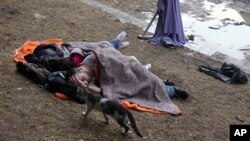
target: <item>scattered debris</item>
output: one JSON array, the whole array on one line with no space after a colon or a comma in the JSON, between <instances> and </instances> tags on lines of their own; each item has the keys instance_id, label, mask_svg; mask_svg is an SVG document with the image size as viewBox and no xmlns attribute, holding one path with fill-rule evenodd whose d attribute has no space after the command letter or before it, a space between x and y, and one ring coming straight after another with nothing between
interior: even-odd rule
<instances>
[{"instance_id":1,"label":"scattered debris","mask_svg":"<svg viewBox=\"0 0 250 141\"><path fill-rule=\"evenodd\" d=\"M245 121L241 119L237 116L235 116L236 119L241 122L243 122Z\"/></svg>"},{"instance_id":2,"label":"scattered debris","mask_svg":"<svg viewBox=\"0 0 250 141\"><path fill-rule=\"evenodd\" d=\"M194 55L193 52L189 52L187 53L183 53L188 56L193 56Z\"/></svg>"},{"instance_id":3,"label":"scattered debris","mask_svg":"<svg viewBox=\"0 0 250 141\"><path fill-rule=\"evenodd\" d=\"M214 27L210 26L207 28L216 30L220 29L219 25L218 27Z\"/></svg>"},{"instance_id":4,"label":"scattered debris","mask_svg":"<svg viewBox=\"0 0 250 141\"><path fill-rule=\"evenodd\" d=\"M34 13L34 15L37 20L41 20L46 19L46 16L42 15L39 13Z\"/></svg>"},{"instance_id":5,"label":"scattered debris","mask_svg":"<svg viewBox=\"0 0 250 141\"><path fill-rule=\"evenodd\" d=\"M250 48L240 48L242 49L238 49L241 51L250 50Z\"/></svg>"},{"instance_id":6,"label":"scattered debris","mask_svg":"<svg viewBox=\"0 0 250 141\"><path fill-rule=\"evenodd\" d=\"M247 45L243 47L237 50L244 51L250 50L250 45Z\"/></svg>"},{"instance_id":7,"label":"scattered debris","mask_svg":"<svg viewBox=\"0 0 250 141\"><path fill-rule=\"evenodd\" d=\"M188 40L194 41L194 38L195 36L191 34L192 35L187 35Z\"/></svg>"},{"instance_id":8,"label":"scattered debris","mask_svg":"<svg viewBox=\"0 0 250 141\"><path fill-rule=\"evenodd\" d=\"M18 87L17 90L22 90L22 88L20 87Z\"/></svg>"}]
</instances>

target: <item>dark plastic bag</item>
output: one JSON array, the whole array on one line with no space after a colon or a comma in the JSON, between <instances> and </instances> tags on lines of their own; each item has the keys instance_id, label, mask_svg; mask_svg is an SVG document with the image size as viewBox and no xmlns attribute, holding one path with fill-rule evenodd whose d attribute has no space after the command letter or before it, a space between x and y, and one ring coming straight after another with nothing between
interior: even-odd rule
<instances>
[{"instance_id":1,"label":"dark plastic bag","mask_svg":"<svg viewBox=\"0 0 250 141\"><path fill-rule=\"evenodd\" d=\"M248 81L248 79L246 73L239 68L233 64L229 64L225 62L225 64L224 62L221 68L223 74L231 78L231 82L234 83L247 83Z\"/></svg>"}]
</instances>

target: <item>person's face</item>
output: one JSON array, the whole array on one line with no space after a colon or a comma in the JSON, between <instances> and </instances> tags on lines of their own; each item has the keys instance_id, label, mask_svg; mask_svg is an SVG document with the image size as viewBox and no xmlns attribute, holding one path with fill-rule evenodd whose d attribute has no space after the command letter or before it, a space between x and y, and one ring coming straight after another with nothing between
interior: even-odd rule
<instances>
[{"instance_id":1,"label":"person's face","mask_svg":"<svg viewBox=\"0 0 250 141\"><path fill-rule=\"evenodd\" d=\"M79 72L74 75L74 76L84 83L87 84L88 84L89 78L87 74L85 73L87 72Z\"/></svg>"}]
</instances>

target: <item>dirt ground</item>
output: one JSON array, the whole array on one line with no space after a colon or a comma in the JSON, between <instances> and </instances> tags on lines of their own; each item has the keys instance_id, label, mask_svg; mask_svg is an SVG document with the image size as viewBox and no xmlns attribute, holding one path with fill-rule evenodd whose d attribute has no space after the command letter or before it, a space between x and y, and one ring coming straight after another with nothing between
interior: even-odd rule
<instances>
[{"instance_id":1,"label":"dirt ground","mask_svg":"<svg viewBox=\"0 0 250 141\"><path fill-rule=\"evenodd\" d=\"M226 84L204 74L198 71L198 66L208 64L215 66L220 67L221 63L184 48L174 50L160 46L153 46L144 41L137 40L137 36L144 31L132 25L124 24L99 10L88 6L76 0L72 1L64 0L0 0L0 74L1 78L0 83L0 141L62 141L103 140L107 141L114 140L142 140L197 141L221 141L228 140L229 136L229 125L234 124L250 124L250 89L249 84L243 85L238 85ZM80 114L86 106L70 101L64 101L56 98L53 94L48 92L20 74L16 72L15 64L12 55L12 51L20 46L27 40L41 40L49 38L61 38L64 42L85 40L96 41L110 39L123 30L127 31L129 40L131 44L129 48L122 50L123 54L136 56L142 63L152 63L152 72L164 79L168 78L174 82L179 86L188 90L191 96L185 101L174 99L172 100L180 108L184 115L179 116L163 115L156 115L142 112L132 111L136 119L139 129L147 139L142 139L133 134L126 136L122 136L118 125L113 121L107 127L103 123L103 115L97 112L92 112L86 121ZM149 1L131 0L124 1L117 0L106 3L114 7L129 13L130 9L125 5L139 5L143 9L148 9ZM155 4L155 0L149 4ZM106 1L100 0L101 3Z\"/></svg>"}]
</instances>

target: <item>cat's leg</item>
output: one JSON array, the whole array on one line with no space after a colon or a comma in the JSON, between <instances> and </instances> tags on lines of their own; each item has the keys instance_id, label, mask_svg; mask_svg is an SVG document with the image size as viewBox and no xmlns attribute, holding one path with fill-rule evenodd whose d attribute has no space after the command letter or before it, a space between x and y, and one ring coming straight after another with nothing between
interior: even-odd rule
<instances>
[{"instance_id":1,"label":"cat's leg","mask_svg":"<svg viewBox=\"0 0 250 141\"><path fill-rule=\"evenodd\" d=\"M87 117L87 116L91 111L93 109L94 105L90 104L87 104L87 111L82 113L83 117L84 115L86 119Z\"/></svg>"},{"instance_id":2,"label":"cat's leg","mask_svg":"<svg viewBox=\"0 0 250 141\"><path fill-rule=\"evenodd\" d=\"M102 112L105 119L105 124L109 124L109 120L107 115L103 112Z\"/></svg>"},{"instance_id":3,"label":"cat's leg","mask_svg":"<svg viewBox=\"0 0 250 141\"><path fill-rule=\"evenodd\" d=\"M124 119L120 119L116 122L118 122L120 126L124 128L124 132L122 133L126 134L129 130L129 126L128 128L127 123L126 125Z\"/></svg>"},{"instance_id":4,"label":"cat's leg","mask_svg":"<svg viewBox=\"0 0 250 141\"><path fill-rule=\"evenodd\" d=\"M125 122L127 125L131 125L131 123L129 119L127 118L125 118Z\"/></svg>"},{"instance_id":5,"label":"cat's leg","mask_svg":"<svg viewBox=\"0 0 250 141\"><path fill-rule=\"evenodd\" d=\"M125 124L128 126L132 124L131 123L129 119L127 118L125 118L124 123ZM128 133L132 133L131 129L130 131L129 129Z\"/></svg>"}]
</instances>

